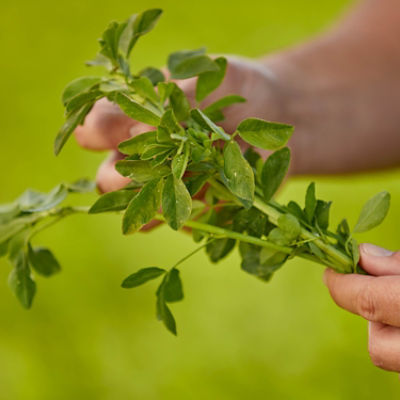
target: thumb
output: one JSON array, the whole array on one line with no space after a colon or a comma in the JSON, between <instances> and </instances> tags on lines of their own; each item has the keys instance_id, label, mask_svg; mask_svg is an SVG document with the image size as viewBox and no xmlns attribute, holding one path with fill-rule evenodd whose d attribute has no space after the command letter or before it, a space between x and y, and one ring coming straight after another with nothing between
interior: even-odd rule
<instances>
[{"instance_id":1,"label":"thumb","mask_svg":"<svg viewBox=\"0 0 400 400\"><path fill-rule=\"evenodd\" d=\"M360 264L363 269L367 272L372 275L378 276L387 275L400 275L400 252L394 252L372 244L365 243L360 245Z\"/></svg>"}]
</instances>

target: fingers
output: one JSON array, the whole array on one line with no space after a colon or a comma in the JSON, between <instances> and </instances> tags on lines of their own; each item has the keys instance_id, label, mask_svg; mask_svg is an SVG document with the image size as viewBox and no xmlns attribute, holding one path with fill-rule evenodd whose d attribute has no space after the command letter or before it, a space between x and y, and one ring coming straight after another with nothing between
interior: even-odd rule
<instances>
[{"instance_id":1,"label":"fingers","mask_svg":"<svg viewBox=\"0 0 400 400\"><path fill-rule=\"evenodd\" d=\"M380 368L390 371L395 371L400 372L400 329L377 322L369 322L369 337L368 348L371 359L374 365Z\"/></svg>"},{"instance_id":2,"label":"fingers","mask_svg":"<svg viewBox=\"0 0 400 400\"><path fill-rule=\"evenodd\" d=\"M388 276L376 277L351 274L343 275L329 269L325 271L324 280L328 288L333 299L337 305L370 321L378 321L390 325L400 327L400 276Z\"/></svg>"},{"instance_id":3,"label":"fingers","mask_svg":"<svg viewBox=\"0 0 400 400\"><path fill-rule=\"evenodd\" d=\"M372 275L378 276L387 275L400 275L400 252L393 252L371 244L366 243L360 245L360 264L365 271Z\"/></svg>"},{"instance_id":4,"label":"fingers","mask_svg":"<svg viewBox=\"0 0 400 400\"><path fill-rule=\"evenodd\" d=\"M124 114L119 107L105 99L100 99L94 106L87 116L83 125L77 127L75 131L75 135L78 142L82 147L93 150L98 150L115 149L120 142L127 139L131 136L130 129L137 123Z\"/></svg>"},{"instance_id":5,"label":"fingers","mask_svg":"<svg viewBox=\"0 0 400 400\"><path fill-rule=\"evenodd\" d=\"M115 163L121 159L125 157L116 151L113 151L110 155L100 166L97 173L96 180L98 189L103 193L118 190L122 188L128 184L131 180L128 178L121 175L116 171L115 167Z\"/></svg>"}]
</instances>

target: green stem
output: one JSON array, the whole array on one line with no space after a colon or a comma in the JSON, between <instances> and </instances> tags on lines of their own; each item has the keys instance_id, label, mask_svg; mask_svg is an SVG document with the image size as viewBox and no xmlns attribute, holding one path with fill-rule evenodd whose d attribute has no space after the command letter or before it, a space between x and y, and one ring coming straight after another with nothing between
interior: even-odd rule
<instances>
[{"instance_id":1,"label":"green stem","mask_svg":"<svg viewBox=\"0 0 400 400\"><path fill-rule=\"evenodd\" d=\"M331 245L324 242L318 237L304 228L301 228L301 239L313 241L328 257L328 261L327 264L335 264L330 266L339 272L346 273L352 272L352 268L353 262L349 257ZM254 201L253 206L267 215L269 219L273 224L278 225L278 220L282 213L272 206L267 204L258 196L256 196ZM225 188L226 187L214 179L210 179L209 182L214 188L226 198L226 197L239 204L240 204L239 200Z\"/></svg>"},{"instance_id":2,"label":"green stem","mask_svg":"<svg viewBox=\"0 0 400 400\"><path fill-rule=\"evenodd\" d=\"M176 267L184 262L212 242L216 240L216 238L212 238L202 245L198 247L194 250L188 254L184 257L179 260L179 261L175 263L171 269L176 268Z\"/></svg>"}]
</instances>

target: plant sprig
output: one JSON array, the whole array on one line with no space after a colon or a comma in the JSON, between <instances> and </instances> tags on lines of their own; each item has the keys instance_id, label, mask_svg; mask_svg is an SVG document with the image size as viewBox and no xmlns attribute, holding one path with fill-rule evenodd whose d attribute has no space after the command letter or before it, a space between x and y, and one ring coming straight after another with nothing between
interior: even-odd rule
<instances>
[{"instance_id":1,"label":"plant sprig","mask_svg":"<svg viewBox=\"0 0 400 400\"><path fill-rule=\"evenodd\" d=\"M231 136L217 123L224 119L223 109L233 104L246 101L241 96L229 95L202 109L198 105L222 84L228 63L224 57L212 58L202 49L178 51L168 56L167 65L172 80L196 77L196 106L192 107L186 95L175 82L166 78L161 70L150 66L135 73L129 59L136 43L142 36L152 30L161 14L161 9L152 9L133 16L123 23L112 22L100 38L100 53L88 65L106 67L105 76L86 76L73 81L65 88L62 99L66 112L66 121L56 137L54 151L59 153L76 127L82 123L96 101L104 97L119 106L124 113L135 120L151 125L153 129L121 143L118 148L126 157L115 165L120 175L131 178L131 183L121 190L104 194L89 208L61 206L69 193L93 190L93 184L86 180L60 185L47 194L28 190L13 203L0 207L0 255L7 255L14 266L10 276L10 286L24 307L30 308L36 289L31 270L48 277L60 270L60 265L50 250L32 245L31 240L37 233L69 215L81 212L92 214L107 212L123 212L122 229L124 234L133 234L154 219L163 220L175 231L185 227L191 228L194 241L201 243L200 247L170 268L148 267L131 274L122 283L123 288L133 288L155 279L162 279L156 292L157 316L172 333L176 334L176 324L168 304L184 299L183 287L178 266L203 247L212 262L219 262L238 247L241 258L241 269L264 281L269 281L274 273L293 257L298 256L332 268L341 273L364 273L359 265L358 245L352 234L370 230L382 222L389 210L390 196L387 192L380 193L367 202L352 232L345 218L336 229L331 230L329 216L331 203L317 198L313 182L306 191L304 207L293 201L280 205L274 198L288 170L291 155L287 143L293 132L293 126L254 118L244 119ZM250 146L243 154L235 139L237 135ZM271 155L264 161L255 149L271 150ZM196 197L200 192L205 194L201 202ZM217 141L223 146L214 146Z\"/></svg>"}]
</instances>

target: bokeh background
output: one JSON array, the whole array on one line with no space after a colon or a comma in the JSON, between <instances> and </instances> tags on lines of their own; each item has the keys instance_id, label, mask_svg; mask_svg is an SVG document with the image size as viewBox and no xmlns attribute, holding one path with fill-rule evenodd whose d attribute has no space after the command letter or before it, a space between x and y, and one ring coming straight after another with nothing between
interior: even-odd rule
<instances>
[{"instance_id":1,"label":"bokeh background","mask_svg":"<svg viewBox=\"0 0 400 400\"><path fill-rule=\"evenodd\" d=\"M23 311L9 290L6 282L10 267L4 259L0 260L0 399L58 400L69 399L270 399L398 399L399 384L397 375L380 371L371 364L367 352L367 323L341 310L333 304L321 280L322 268L300 260L289 262L267 285L242 272L236 254L217 265L211 265L204 254L198 254L182 267L186 299L172 307L178 321L179 337L173 337L156 320L154 314L154 283L130 292L118 287L123 277L141 267L153 265L168 266L195 246L189 236L162 228L153 233L124 237L120 233L120 218L115 215L74 217L37 238L35 242L51 246L63 266L63 272L52 279L38 278L38 293L32 311ZM155 31L139 42L134 57L134 66L162 65L170 51L207 45L210 51L256 56L294 44L323 30L344 12L352 1L346 0L225 1L205 0L198 2L167 1L43 0L3 0L1 4L0 45L0 202L10 201L28 186L47 191L59 181L70 181L82 176L94 177L97 165L106 155L81 151L72 140L58 159L52 155L52 141L64 117L59 95L68 81L88 72L82 63L97 52L96 39L111 19L123 19L134 12L156 6L164 7L165 13ZM393 249L398 247L400 208L399 171L353 176L315 179L319 196L334 202L332 219L337 222L346 215L353 224L365 200L384 188L393 194L393 206L387 221L373 232L359 236L360 241L371 241ZM280 194L282 200L293 198L301 202L309 177L291 180ZM82 203L94 201L89 195Z\"/></svg>"}]
</instances>

